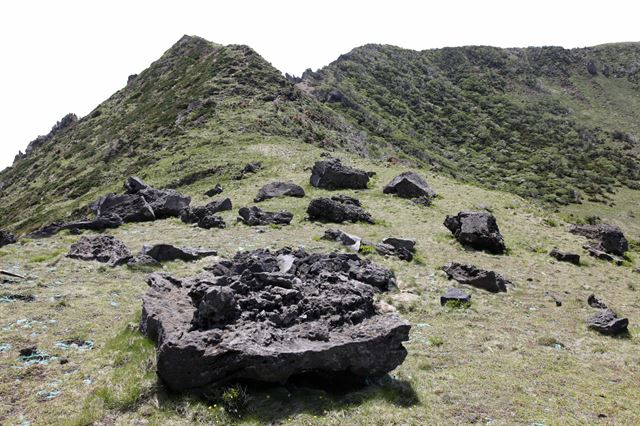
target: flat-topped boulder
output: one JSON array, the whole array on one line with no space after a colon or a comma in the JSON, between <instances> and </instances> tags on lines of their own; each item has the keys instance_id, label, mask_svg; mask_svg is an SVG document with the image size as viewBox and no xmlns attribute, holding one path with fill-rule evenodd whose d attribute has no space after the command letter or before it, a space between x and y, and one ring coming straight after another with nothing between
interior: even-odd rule
<instances>
[{"instance_id":1,"label":"flat-topped boulder","mask_svg":"<svg viewBox=\"0 0 640 426\"><path fill-rule=\"evenodd\" d=\"M445 306L448 302L467 303L471 303L471 295L468 294L459 289L454 287L450 287L440 298L440 302L441 306Z\"/></svg>"},{"instance_id":2,"label":"flat-topped boulder","mask_svg":"<svg viewBox=\"0 0 640 426\"><path fill-rule=\"evenodd\" d=\"M587 326L592 329L604 334L615 335L627 332L629 322L627 318L621 318L603 302L599 300L593 294L588 297L587 303L592 307L598 309L598 313L592 316L587 319Z\"/></svg>"},{"instance_id":3,"label":"flat-topped boulder","mask_svg":"<svg viewBox=\"0 0 640 426\"><path fill-rule=\"evenodd\" d=\"M370 178L369 174L365 171L346 166L342 164L340 159L334 158L318 161L314 164L310 181L311 185L315 187L332 190L337 189L366 189Z\"/></svg>"},{"instance_id":4,"label":"flat-topped boulder","mask_svg":"<svg viewBox=\"0 0 640 426\"><path fill-rule=\"evenodd\" d=\"M5 245L13 244L17 242L17 239L14 234L5 230L0 230L0 247L7 246Z\"/></svg>"},{"instance_id":5,"label":"flat-topped boulder","mask_svg":"<svg viewBox=\"0 0 640 426\"><path fill-rule=\"evenodd\" d=\"M145 198L138 194L123 194L119 195L110 193L100 199L96 205L96 213L97 217L111 217L118 216L125 222L137 222L152 221L156 219L154 211Z\"/></svg>"},{"instance_id":6,"label":"flat-topped boulder","mask_svg":"<svg viewBox=\"0 0 640 426\"><path fill-rule=\"evenodd\" d=\"M548 254L552 257L562 262L568 262L578 266L580 265L580 255L573 253L560 251L559 249L555 248Z\"/></svg>"},{"instance_id":7,"label":"flat-topped boulder","mask_svg":"<svg viewBox=\"0 0 640 426\"><path fill-rule=\"evenodd\" d=\"M436 192L429 186L425 178L417 173L411 171L407 171L393 178L383 189L383 193L388 194L394 194L402 198L413 199L423 197L430 199L436 196Z\"/></svg>"},{"instance_id":8,"label":"flat-topped boulder","mask_svg":"<svg viewBox=\"0 0 640 426\"><path fill-rule=\"evenodd\" d=\"M625 252L629 250L628 242L621 229L617 225L603 224L595 225L573 225L569 230L570 233L577 235L583 236L592 241L591 246L596 249L611 254L619 256L623 256Z\"/></svg>"},{"instance_id":9,"label":"flat-topped boulder","mask_svg":"<svg viewBox=\"0 0 640 426\"><path fill-rule=\"evenodd\" d=\"M162 274L153 274L148 278L149 289L143 300L141 331L155 341L157 346L157 372L164 384L173 391L198 393L230 381L247 379L265 382L283 383L293 376L304 373L314 373L337 378L353 377L362 379L384 375L402 363L408 353L401 343L408 340L410 325L396 313L381 309L374 297L379 287L372 280L371 265L354 255L314 254L284 249L276 252L265 250L238 253L233 259L221 261L197 276L181 279ZM389 271L384 287L389 287L393 278Z\"/></svg>"},{"instance_id":10,"label":"flat-topped boulder","mask_svg":"<svg viewBox=\"0 0 640 426\"><path fill-rule=\"evenodd\" d=\"M471 265L452 262L446 265L442 268L449 278L463 284L466 284L495 293L508 291L506 285L512 283L500 274L493 271L483 270Z\"/></svg>"},{"instance_id":11,"label":"flat-topped boulder","mask_svg":"<svg viewBox=\"0 0 640 426\"><path fill-rule=\"evenodd\" d=\"M505 254L506 248L503 237L500 232L495 218L492 214L485 212L469 212L463 211L454 216L447 216L444 222L445 227L450 230L456 239L463 245L479 250L485 250L494 254Z\"/></svg>"},{"instance_id":12,"label":"flat-topped boulder","mask_svg":"<svg viewBox=\"0 0 640 426\"><path fill-rule=\"evenodd\" d=\"M289 225L293 218L293 214L286 211L269 212L263 210L256 206L244 207L239 210L238 215L238 219L247 225L252 226L275 225Z\"/></svg>"},{"instance_id":13,"label":"flat-topped boulder","mask_svg":"<svg viewBox=\"0 0 640 426\"><path fill-rule=\"evenodd\" d=\"M66 257L87 261L96 261L113 266L120 265L128 262L132 255L127 246L121 241L110 235L100 235L98 236L82 236L79 241L71 245L70 250Z\"/></svg>"},{"instance_id":14,"label":"flat-topped boulder","mask_svg":"<svg viewBox=\"0 0 640 426\"><path fill-rule=\"evenodd\" d=\"M304 188L290 181L288 182L272 182L263 186L258 192L257 196L255 197L254 202L260 202L269 199L279 197L292 197L301 198L305 196Z\"/></svg>"},{"instance_id":15,"label":"flat-topped boulder","mask_svg":"<svg viewBox=\"0 0 640 426\"><path fill-rule=\"evenodd\" d=\"M145 246L142 248L141 255L149 256L159 262L176 260L191 261L210 256L216 256L217 252L214 250L199 248L183 247L179 247L168 244L158 244L151 246Z\"/></svg>"},{"instance_id":16,"label":"flat-topped boulder","mask_svg":"<svg viewBox=\"0 0 640 426\"><path fill-rule=\"evenodd\" d=\"M330 198L316 198L311 201L307 209L308 216L312 220L318 220L327 222L340 223L347 221L354 222L363 222L374 223L371 215L364 210L357 199L345 196L335 196Z\"/></svg>"}]
</instances>

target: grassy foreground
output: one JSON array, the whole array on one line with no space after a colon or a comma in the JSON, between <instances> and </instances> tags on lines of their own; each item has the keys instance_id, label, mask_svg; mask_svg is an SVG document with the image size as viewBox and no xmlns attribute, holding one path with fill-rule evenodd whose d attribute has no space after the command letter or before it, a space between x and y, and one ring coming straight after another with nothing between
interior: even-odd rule
<instances>
[{"instance_id":1,"label":"grassy foreground","mask_svg":"<svg viewBox=\"0 0 640 426\"><path fill-rule=\"evenodd\" d=\"M406 168L362 160L345 154L343 160L377 173L369 190L340 192L358 197L379 224L347 224L339 228L374 241L391 235L416 238L419 258L410 263L369 254L370 258L395 270L400 289L382 297L396 307L413 325L407 360L395 371L363 388L336 392L303 384L249 386L246 408L240 417L233 414L222 392L205 399L168 394L156 380L154 345L136 331L147 273L64 258L69 245L80 237L62 234L47 240L28 240L0 249L1 267L29 276L27 280L6 280L0 284L0 295L36 295L33 302L6 299L0 306L0 424L107 424L111 425L262 424L318 425L507 424L571 425L576 424L637 424L640 417L640 277L630 266L640 253L630 252L630 264L621 267L585 257L581 267L557 262L546 254L555 246L582 253L583 238L566 233L566 214L553 215L516 196L465 185L424 172L432 187L442 196L428 209L381 193L383 185ZM321 150L279 138L265 139L262 143L237 141L199 159L213 167L239 161L263 161L263 171L237 182L218 175L179 189L194 197L195 206L206 201L202 194L221 179L226 195L232 198L234 211L221 214L229 225L223 230L205 230L190 227L174 219L124 226L111 232L136 252L144 244L160 242L215 248L223 256L231 256L237 251L264 247L303 246L310 251L341 250L336 243L318 240L327 226L305 221L305 210L310 198L328 193L308 186L309 168ZM445 216L466 209L477 209L480 204L492 208L511 253L501 257L462 249L441 224ZM469 308L440 307L439 296L450 284L439 268L449 261L466 262L501 272L515 282L506 294L492 294L466 287L473 297ZM260 206L268 210L286 209L295 213L291 227L251 228L235 223L237 208L250 204L259 186L276 179L290 179L305 186L307 198L270 200ZM583 320L594 312L585 302L593 292L630 320L630 335L625 338L605 337L587 329ZM207 259L192 263L165 263L164 270L178 276L190 276L214 260ZM143 177L158 187L171 181L169 158ZM634 240L639 238L638 217L603 215L619 223ZM20 359L19 350L33 345L52 358ZM637 211L637 205L619 205L617 211ZM546 292L554 293L564 303L558 308Z\"/></svg>"}]
</instances>

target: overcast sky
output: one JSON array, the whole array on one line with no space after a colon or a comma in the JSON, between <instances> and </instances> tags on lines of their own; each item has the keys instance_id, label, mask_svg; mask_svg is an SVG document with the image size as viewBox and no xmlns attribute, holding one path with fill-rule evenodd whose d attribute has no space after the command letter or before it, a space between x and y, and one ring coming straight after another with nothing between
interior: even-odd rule
<instances>
[{"instance_id":1,"label":"overcast sky","mask_svg":"<svg viewBox=\"0 0 640 426\"><path fill-rule=\"evenodd\" d=\"M385 43L413 49L420 49L477 44L505 47L520 47L538 45L557 45L565 47L581 47L617 41L640 41L640 1L585 1L537 0L533 1L441 0L436 2L415 0L372 1L325 0L311 1L150 1L42 1L17 0L0 2L0 169L10 165L15 154L38 135L47 133L55 122L70 111L83 116L125 84L128 75L141 72L184 34L197 35L222 44L249 44L281 71L299 75L307 68L317 69L357 46L369 43Z\"/></svg>"}]
</instances>

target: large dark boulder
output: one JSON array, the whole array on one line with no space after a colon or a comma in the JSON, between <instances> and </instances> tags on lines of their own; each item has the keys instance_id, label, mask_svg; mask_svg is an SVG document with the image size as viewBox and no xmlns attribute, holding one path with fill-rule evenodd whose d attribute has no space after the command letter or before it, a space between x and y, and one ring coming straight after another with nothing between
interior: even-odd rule
<instances>
[{"instance_id":1,"label":"large dark boulder","mask_svg":"<svg viewBox=\"0 0 640 426\"><path fill-rule=\"evenodd\" d=\"M563 252L556 248L553 248L549 254L552 257L558 260L558 261L567 262L571 263L575 265L580 266L580 255L573 253Z\"/></svg>"},{"instance_id":2,"label":"large dark boulder","mask_svg":"<svg viewBox=\"0 0 640 426\"><path fill-rule=\"evenodd\" d=\"M353 198L344 196L338 196L329 198L318 198L311 201L307 209L308 216L312 220L317 220L336 223L341 223L346 221L355 222L363 222L374 223L372 216L362 208L359 201Z\"/></svg>"},{"instance_id":3,"label":"large dark boulder","mask_svg":"<svg viewBox=\"0 0 640 426\"><path fill-rule=\"evenodd\" d=\"M596 225L573 225L569 230L570 233L586 237L587 239L591 240L593 248L612 254L619 256L623 256L625 252L629 249L627 240L622 231L618 226L607 224L598 224Z\"/></svg>"},{"instance_id":4,"label":"large dark boulder","mask_svg":"<svg viewBox=\"0 0 640 426\"><path fill-rule=\"evenodd\" d=\"M189 207L191 200L191 198L180 193L172 189L157 189L148 187L139 191L138 194L142 196L150 205L157 219L172 217L180 217L183 211Z\"/></svg>"},{"instance_id":5,"label":"large dark boulder","mask_svg":"<svg viewBox=\"0 0 640 426\"><path fill-rule=\"evenodd\" d=\"M460 212L455 216L447 216L444 222L445 227L449 229L457 240L462 244L478 250L485 250L494 254L503 254L506 250L504 240L500 232L495 218L492 214L484 212Z\"/></svg>"},{"instance_id":6,"label":"large dark boulder","mask_svg":"<svg viewBox=\"0 0 640 426\"><path fill-rule=\"evenodd\" d=\"M300 198L305 196L304 188L292 182L273 182L263 186L259 191L254 200L256 202L260 202L271 198L287 196Z\"/></svg>"},{"instance_id":7,"label":"large dark boulder","mask_svg":"<svg viewBox=\"0 0 640 426\"><path fill-rule=\"evenodd\" d=\"M489 271L478 268L474 266L452 262L446 265L442 268L449 278L463 284L466 284L495 293L508 291L506 285L512 283L501 275L493 271Z\"/></svg>"},{"instance_id":8,"label":"large dark boulder","mask_svg":"<svg viewBox=\"0 0 640 426\"><path fill-rule=\"evenodd\" d=\"M0 247L7 246L5 245L13 244L17 242L15 235L5 230L0 230Z\"/></svg>"},{"instance_id":9,"label":"large dark boulder","mask_svg":"<svg viewBox=\"0 0 640 426\"><path fill-rule=\"evenodd\" d=\"M228 198L213 201L204 206L191 207L184 210L181 216L181 220L185 223L199 223L204 218L208 216L213 216L217 213L224 211L232 210L232 201Z\"/></svg>"},{"instance_id":10,"label":"large dark boulder","mask_svg":"<svg viewBox=\"0 0 640 426\"><path fill-rule=\"evenodd\" d=\"M101 198L96 205L96 213L97 217L110 216L108 217L119 216L125 222L137 222L152 221L157 218L152 208L143 196L139 194L126 194L118 195L111 193Z\"/></svg>"},{"instance_id":11,"label":"large dark boulder","mask_svg":"<svg viewBox=\"0 0 640 426\"><path fill-rule=\"evenodd\" d=\"M213 250L187 247L178 247L168 244L157 244L152 246L145 246L142 248L141 255L149 256L159 262L176 260L191 261L210 256L216 256L217 252Z\"/></svg>"},{"instance_id":12,"label":"large dark boulder","mask_svg":"<svg viewBox=\"0 0 640 426\"><path fill-rule=\"evenodd\" d=\"M164 384L173 391L203 392L212 387L236 380L254 380L266 382L283 383L293 376L304 373L316 373L327 377L342 378L349 377L362 378L384 375L403 362L408 353L401 343L408 340L410 325L395 313L383 312L375 302L376 289L366 281L372 275L360 270L368 264L354 255L312 254L284 249L274 253L264 250L239 253L230 261L222 261L203 273L192 278L180 279L161 274L153 274L148 278L149 289L143 300L141 331L157 343L157 372Z\"/></svg>"},{"instance_id":13,"label":"large dark boulder","mask_svg":"<svg viewBox=\"0 0 640 426\"><path fill-rule=\"evenodd\" d=\"M289 225L293 218L293 214L287 211L267 212L255 206L250 207L244 207L238 210L238 219L247 225L252 226L271 225L269 224L278 225Z\"/></svg>"},{"instance_id":14,"label":"large dark boulder","mask_svg":"<svg viewBox=\"0 0 640 426\"><path fill-rule=\"evenodd\" d=\"M85 236L81 237L79 241L71 245L70 250L66 257L82 260L89 261L95 260L99 262L106 263L111 266L114 266L126 263L132 256L131 252L123 242L112 236L106 235L94 236L89 237Z\"/></svg>"},{"instance_id":15,"label":"large dark boulder","mask_svg":"<svg viewBox=\"0 0 640 426\"><path fill-rule=\"evenodd\" d=\"M422 197L427 197L429 200L437 194L430 188L425 178L414 172L409 171L401 174L392 179L383 189L383 193L388 194L395 194L402 198L412 199Z\"/></svg>"},{"instance_id":16,"label":"large dark boulder","mask_svg":"<svg viewBox=\"0 0 640 426\"><path fill-rule=\"evenodd\" d=\"M588 302L589 306L598 309L598 313L592 316L587 319L587 326L603 334L615 335L627 332L628 331L627 327L629 322L627 318L621 318L605 304L599 300L593 294L588 297Z\"/></svg>"},{"instance_id":17,"label":"large dark boulder","mask_svg":"<svg viewBox=\"0 0 640 426\"><path fill-rule=\"evenodd\" d=\"M341 161L336 158L329 158L329 159L316 162L313 167L310 182L312 186L327 189L366 189L370 177L367 172L347 166L342 165Z\"/></svg>"}]
</instances>

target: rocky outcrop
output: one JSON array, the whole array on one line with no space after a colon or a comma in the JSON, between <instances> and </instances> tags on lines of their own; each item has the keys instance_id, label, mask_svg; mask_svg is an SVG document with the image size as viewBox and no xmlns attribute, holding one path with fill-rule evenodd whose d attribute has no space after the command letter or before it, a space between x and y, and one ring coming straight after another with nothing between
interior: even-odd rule
<instances>
[{"instance_id":1,"label":"rocky outcrop","mask_svg":"<svg viewBox=\"0 0 640 426\"><path fill-rule=\"evenodd\" d=\"M447 275L449 279L453 279L459 283L466 284L495 293L508 291L506 285L512 283L501 275L493 271L489 271L478 268L474 266L452 262L446 265L442 269Z\"/></svg>"},{"instance_id":2,"label":"rocky outcrop","mask_svg":"<svg viewBox=\"0 0 640 426\"><path fill-rule=\"evenodd\" d=\"M310 182L312 186L325 189L366 189L370 175L365 171L342 165L341 161L337 157L315 162L313 167Z\"/></svg>"},{"instance_id":3,"label":"rocky outcrop","mask_svg":"<svg viewBox=\"0 0 640 426\"><path fill-rule=\"evenodd\" d=\"M159 262L178 260L188 261L192 261L211 256L216 256L217 252L213 250L187 247L178 247L168 244L158 244L151 246L145 246L142 248L141 255L148 256Z\"/></svg>"},{"instance_id":4,"label":"rocky outcrop","mask_svg":"<svg viewBox=\"0 0 640 426\"><path fill-rule=\"evenodd\" d=\"M53 126L48 134L43 136L39 136L28 144L24 154L20 153L14 158L14 163L29 155L35 150L41 146L46 144L53 139L54 136L76 124L78 120L77 114L70 113L66 115Z\"/></svg>"},{"instance_id":5,"label":"rocky outcrop","mask_svg":"<svg viewBox=\"0 0 640 426\"><path fill-rule=\"evenodd\" d=\"M112 236L106 235L94 236L89 237L85 236L81 237L79 241L71 245L70 250L66 257L87 261L98 261L113 266L127 263L132 256L130 251L124 243Z\"/></svg>"},{"instance_id":6,"label":"rocky outcrop","mask_svg":"<svg viewBox=\"0 0 640 426\"><path fill-rule=\"evenodd\" d=\"M571 263L575 265L580 266L580 255L573 253L563 252L556 248L553 248L549 254L552 257L558 260L558 261L567 262Z\"/></svg>"},{"instance_id":7,"label":"rocky outcrop","mask_svg":"<svg viewBox=\"0 0 640 426\"><path fill-rule=\"evenodd\" d=\"M461 290L454 287L450 287L440 298L441 307L447 304L447 302L470 303L471 299L471 295L465 293Z\"/></svg>"},{"instance_id":8,"label":"rocky outcrop","mask_svg":"<svg viewBox=\"0 0 640 426\"><path fill-rule=\"evenodd\" d=\"M414 172L409 171L401 174L392 179L383 189L383 193L388 194L394 194L402 198L412 199L421 198L431 199L437 195L429 186L425 178Z\"/></svg>"},{"instance_id":9,"label":"rocky outcrop","mask_svg":"<svg viewBox=\"0 0 640 426\"><path fill-rule=\"evenodd\" d=\"M148 281L150 287L144 298L140 330L157 343L157 371L162 381L173 391L200 392L229 381L245 379L281 383L298 374L315 373L328 377L367 377L384 375L402 363L407 353L401 342L407 341L410 325L395 313L381 312L374 299L377 288L390 286L393 277L388 271L380 277L381 266L372 270L372 264L361 260L356 255L314 254L284 249L273 253L266 250L239 253L231 260L219 262L200 275L185 279L177 279L163 274L152 274Z\"/></svg>"},{"instance_id":10,"label":"rocky outcrop","mask_svg":"<svg viewBox=\"0 0 640 426\"><path fill-rule=\"evenodd\" d=\"M595 225L573 225L568 231L573 234L583 236L591 241L590 247L611 254L619 256L623 256L625 252L629 249L627 240L622 231L618 226L607 224L599 224Z\"/></svg>"},{"instance_id":11,"label":"rocky outcrop","mask_svg":"<svg viewBox=\"0 0 640 426\"><path fill-rule=\"evenodd\" d=\"M588 318L587 323L588 327L597 331L603 334L617 335L628 331L627 327L629 322L627 318L621 318L605 304L599 300L593 294L588 297L588 301L589 306L598 309L598 313Z\"/></svg>"},{"instance_id":12,"label":"rocky outcrop","mask_svg":"<svg viewBox=\"0 0 640 426\"><path fill-rule=\"evenodd\" d=\"M256 202L260 202L271 198L287 196L300 198L305 196L304 188L292 182L273 182L263 186L259 191L254 200Z\"/></svg>"},{"instance_id":13,"label":"rocky outcrop","mask_svg":"<svg viewBox=\"0 0 640 426\"><path fill-rule=\"evenodd\" d=\"M239 213L238 219L247 225L252 226L271 225L269 224L278 225L288 225L293 218L293 214L287 211L267 212L255 206L250 207L244 207L239 210L238 215Z\"/></svg>"},{"instance_id":14,"label":"rocky outcrop","mask_svg":"<svg viewBox=\"0 0 640 426\"><path fill-rule=\"evenodd\" d=\"M17 239L14 234L11 233L5 230L0 230L0 247L7 246L5 245L13 244L17 242Z\"/></svg>"},{"instance_id":15,"label":"rocky outcrop","mask_svg":"<svg viewBox=\"0 0 640 426\"><path fill-rule=\"evenodd\" d=\"M307 209L308 216L312 220L317 220L336 223L342 223L346 221L355 222L363 222L374 223L371 215L364 210L358 200L354 198L345 196L337 196L329 198L318 198L311 201Z\"/></svg>"},{"instance_id":16,"label":"rocky outcrop","mask_svg":"<svg viewBox=\"0 0 640 426\"><path fill-rule=\"evenodd\" d=\"M492 214L485 212L460 212L455 216L447 216L444 222L445 227L449 229L457 240L463 245L479 250L485 250L494 254L505 254L506 248L503 237L500 232L495 218Z\"/></svg>"}]
</instances>

